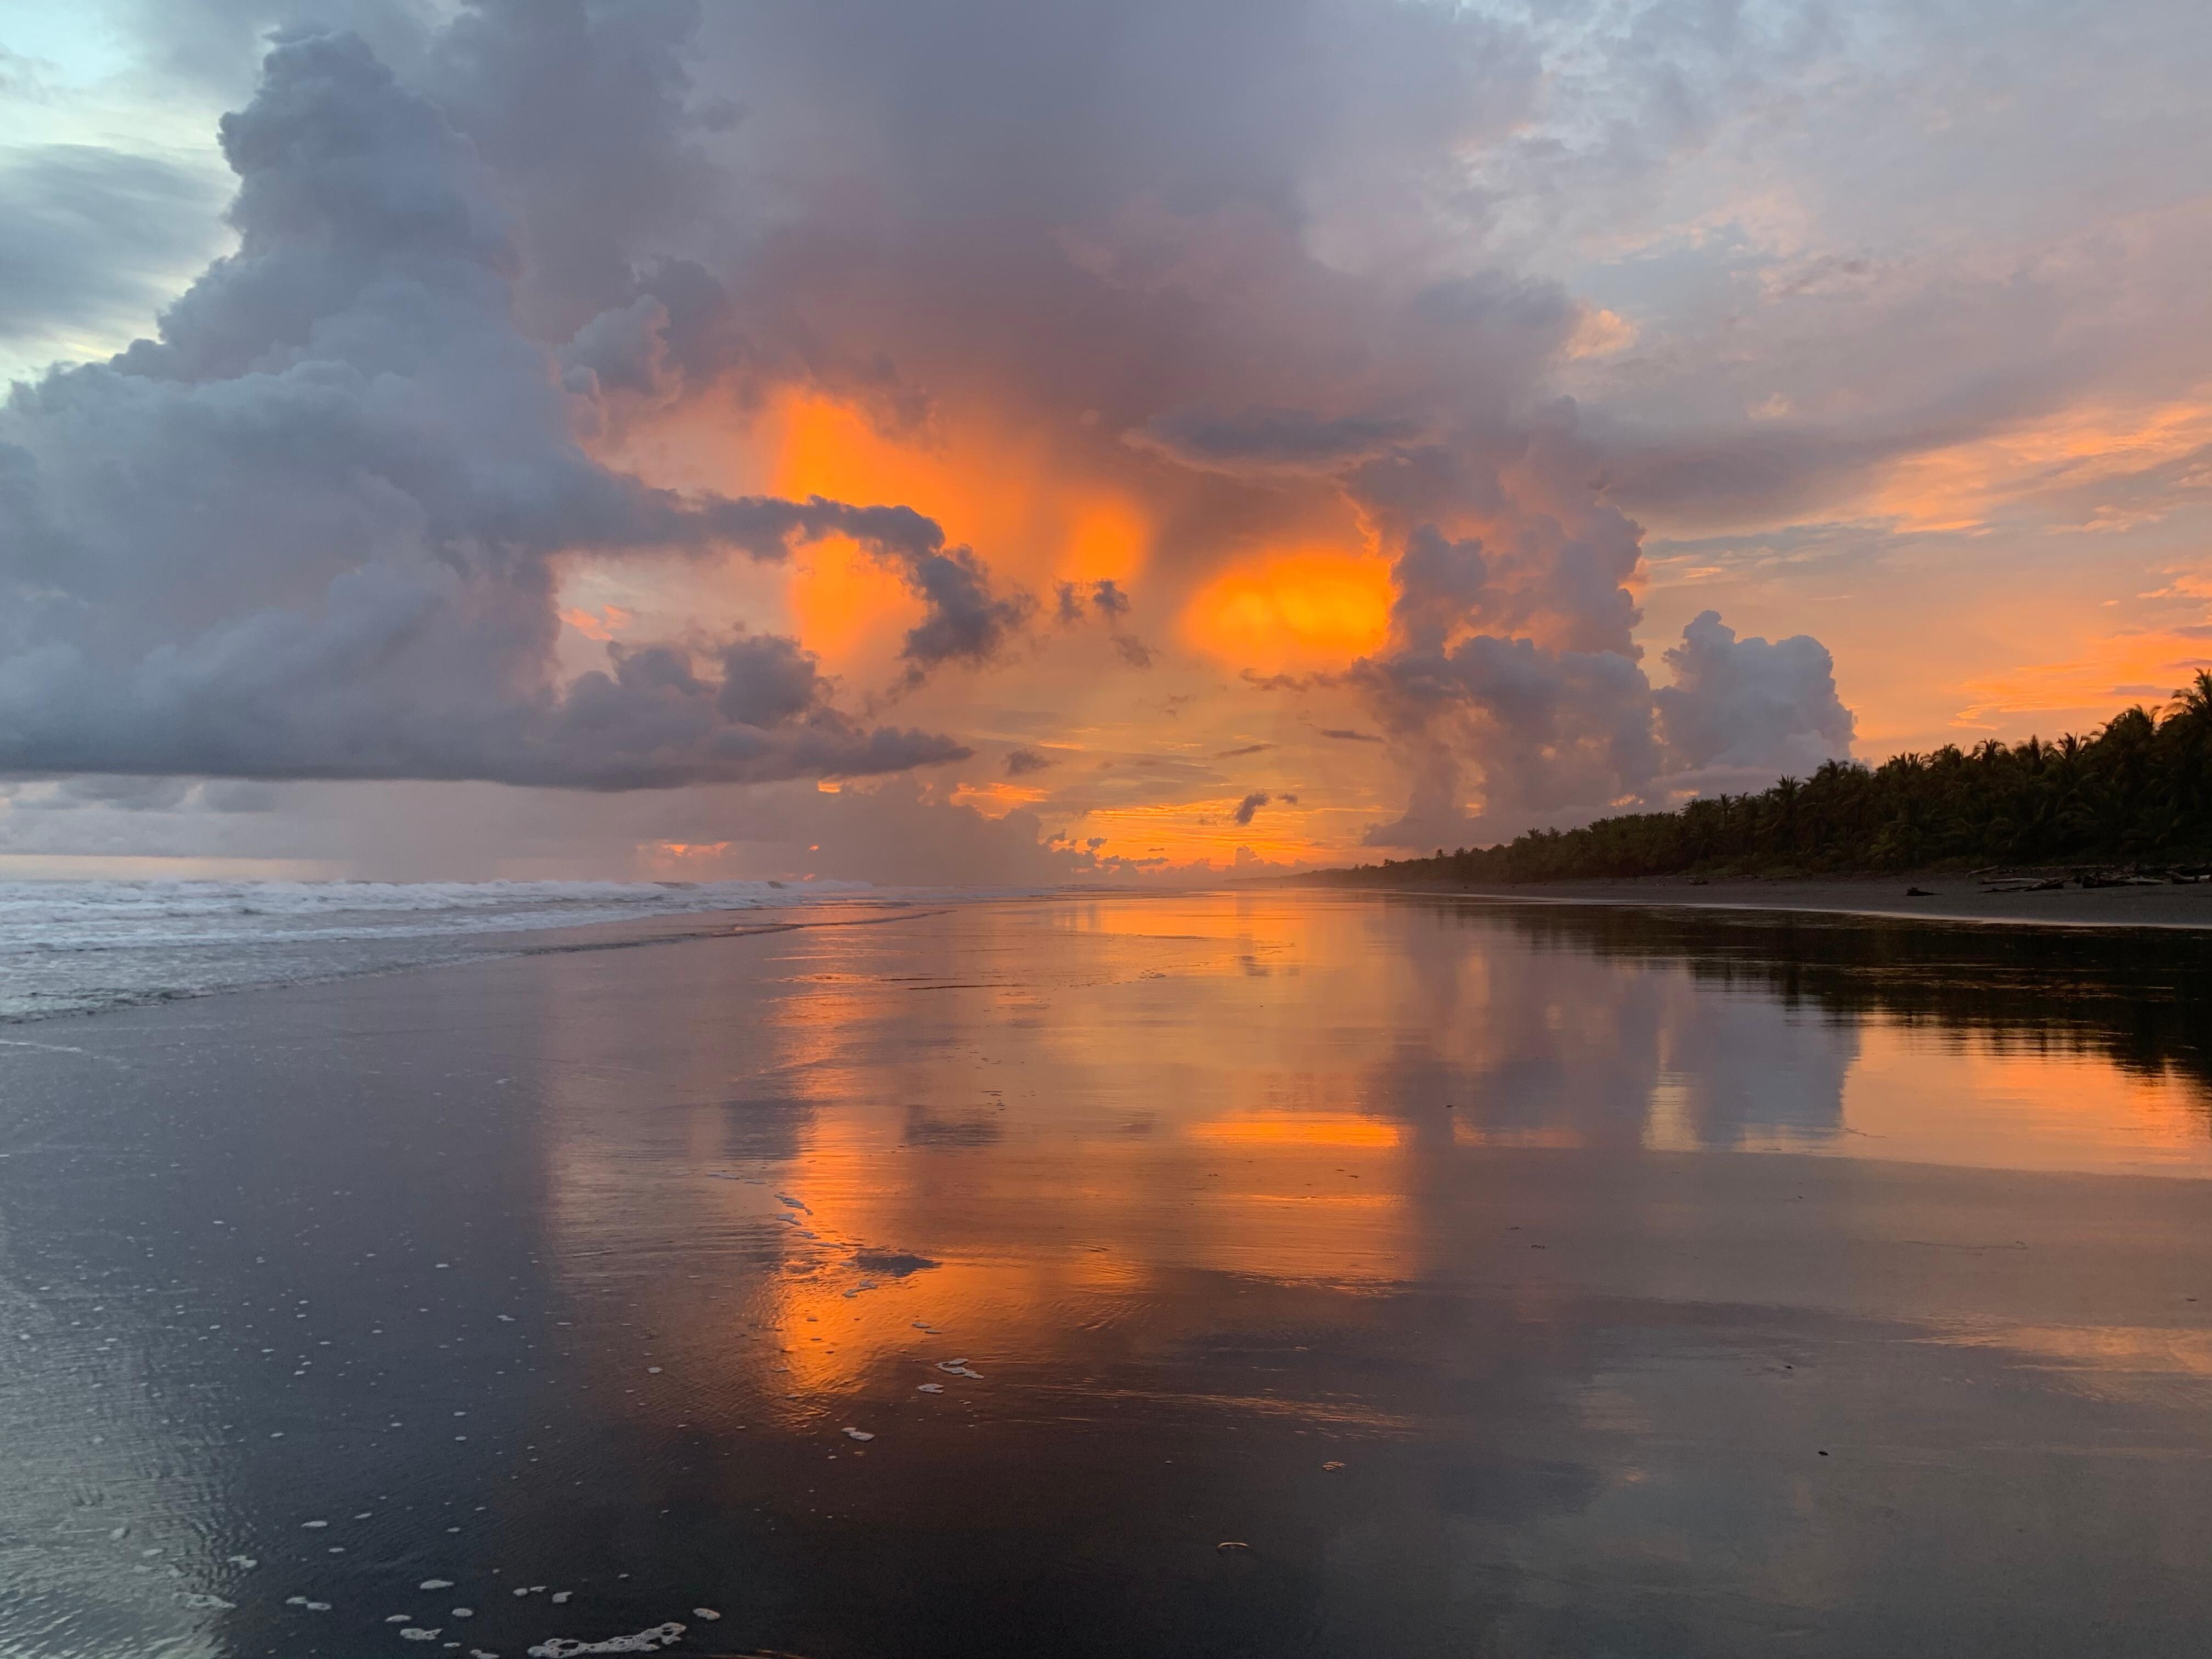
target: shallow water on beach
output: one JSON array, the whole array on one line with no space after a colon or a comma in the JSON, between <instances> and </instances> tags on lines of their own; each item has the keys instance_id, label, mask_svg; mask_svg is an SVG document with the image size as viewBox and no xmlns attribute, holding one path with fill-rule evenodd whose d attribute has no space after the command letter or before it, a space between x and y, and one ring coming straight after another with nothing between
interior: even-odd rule
<instances>
[{"instance_id":1,"label":"shallow water on beach","mask_svg":"<svg viewBox=\"0 0 2212 1659\"><path fill-rule=\"evenodd\" d=\"M917 896L854 883L495 881L467 883L252 882L209 880L0 880L0 1025L215 994L431 966L542 949L555 932L613 922L700 927L702 913L718 913L726 929L742 913L802 913L819 906L894 907Z\"/></svg>"},{"instance_id":2,"label":"shallow water on beach","mask_svg":"<svg viewBox=\"0 0 2212 1659\"><path fill-rule=\"evenodd\" d=\"M14 1027L0 1053L0 1656L558 1653L655 1631L680 1655L1271 1655L2203 1652L2212 1613L2212 950L2203 939L1268 892L971 904L753 935L537 956Z\"/></svg>"}]
</instances>

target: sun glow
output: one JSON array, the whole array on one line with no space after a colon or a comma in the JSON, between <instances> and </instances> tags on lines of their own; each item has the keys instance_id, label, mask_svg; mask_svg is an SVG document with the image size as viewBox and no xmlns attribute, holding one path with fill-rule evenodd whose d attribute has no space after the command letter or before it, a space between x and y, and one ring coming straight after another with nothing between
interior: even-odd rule
<instances>
[{"instance_id":1,"label":"sun glow","mask_svg":"<svg viewBox=\"0 0 2212 1659\"><path fill-rule=\"evenodd\" d=\"M763 421L770 490L790 497L818 495L857 504L901 503L937 520L951 543L970 544L997 576L1034 587L1112 580L1127 588L1146 567L1153 532L1137 501L1107 485L1071 474L1040 437L947 413L913 433L885 433L860 409L817 396L791 396L774 406ZM804 639L829 659L841 663L888 649L921 612L896 574L849 544L828 543L794 564L791 603Z\"/></svg>"},{"instance_id":2,"label":"sun glow","mask_svg":"<svg viewBox=\"0 0 2212 1659\"><path fill-rule=\"evenodd\" d=\"M975 807L988 817L999 817L1018 808L1046 800L1049 797L1047 790L1002 782L994 781L982 783L961 783L951 791L950 798L953 804Z\"/></svg>"},{"instance_id":3,"label":"sun glow","mask_svg":"<svg viewBox=\"0 0 2212 1659\"><path fill-rule=\"evenodd\" d=\"M1967 731L1994 730L1998 721L2063 718L2091 728L2130 702L2158 708L2199 668L2212 665L2205 639L2189 634L2147 630L2090 641L2082 654L2070 660L2033 665L1967 682L1961 689L1968 700L1951 723Z\"/></svg>"},{"instance_id":4,"label":"sun glow","mask_svg":"<svg viewBox=\"0 0 2212 1659\"><path fill-rule=\"evenodd\" d=\"M1194 647L1217 658L1263 672L1340 664L1380 647L1387 636L1391 591L1388 561L1378 556L1328 547L1288 550L1230 568L1195 595L1183 615L1183 635Z\"/></svg>"}]
</instances>

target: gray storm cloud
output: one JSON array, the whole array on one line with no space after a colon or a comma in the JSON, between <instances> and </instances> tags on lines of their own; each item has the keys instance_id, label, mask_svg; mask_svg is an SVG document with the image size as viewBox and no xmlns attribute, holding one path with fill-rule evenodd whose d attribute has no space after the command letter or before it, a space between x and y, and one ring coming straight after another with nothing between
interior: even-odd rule
<instances>
[{"instance_id":1,"label":"gray storm cloud","mask_svg":"<svg viewBox=\"0 0 2212 1659\"><path fill-rule=\"evenodd\" d=\"M1370 846L1446 846L1543 822L1592 817L1608 809L1650 806L1715 784L1737 787L1850 755L1854 720L1837 696L1830 653L1813 638L1741 639L1711 611L1699 615L1666 656L1674 683L1654 691L1629 636L1637 615L1624 584L1634 568L1641 532L1619 512L1578 494L1553 472L1546 510L1525 513L1494 545L1478 536L1449 540L1430 522L1413 523L1395 564L1389 649L1356 663L1348 678L1364 691L1412 771L1413 795L1405 816L1367 832ZM1384 523L1447 506L1453 493L1470 499L1471 517L1495 512L1503 487L1455 461L1422 477L1394 471L1382 477L1370 508ZM1527 459L1557 466L1577 453L1559 442L1531 446ZM1464 808L1468 767L1480 773L1480 821L1470 820Z\"/></svg>"},{"instance_id":2,"label":"gray storm cloud","mask_svg":"<svg viewBox=\"0 0 2212 1659\"><path fill-rule=\"evenodd\" d=\"M1231 815L1233 822L1239 826L1247 826L1253 823L1260 810L1273 804L1296 805L1300 798L1295 793L1274 793L1255 791L1248 793L1241 799Z\"/></svg>"},{"instance_id":3,"label":"gray storm cloud","mask_svg":"<svg viewBox=\"0 0 2212 1659\"><path fill-rule=\"evenodd\" d=\"M782 558L797 541L850 536L900 573L926 609L904 643L907 677L994 656L1028 611L1024 598L994 593L981 561L908 508L675 494L595 463L574 436L594 388L521 328L532 271L497 175L442 112L349 36L294 40L270 52L257 96L222 125L223 149L240 182L229 219L240 239L164 315L160 339L16 386L0 415L0 577L11 598L0 632L0 764L10 769L274 777L471 778L603 789L880 773L962 757L963 744L919 731L867 727L836 709L812 659L792 641L754 635L615 649L608 668L563 682L555 672L558 562L566 556Z\"/></svg>"},{"instance_id":4,"label":"gray storm cloud","mask_svg":"<svg viewBox=\"0 0 2212 1659\"><path fill-rule=\"evenodd\" d=\"M470 778L605 789L894 771L965 755L954 739L854 720L799 643L762 634L623 647L580 679L556 674L555 592L569 560L781 558L807 539L849 536L898 573L925 610L903 644L902 683L1001 658L1037 607L908 508L673 493L592 459L696 406L745 414L794 386L860 404L883 429L927 441L942 409L986 404L1078 470L1146 502L1158 527L1140 588L1092 580L1057 590L1058 618L1104 626L1132 668L1153 660L1133 627L1188 595L1234 552L1334 514L1394 562L1390 642L1346 673L1408 775L1412 805L1375 842L1419 846L1494 827L1660 798L1676 777L1849 745L1849 719L1813 685L1814 641L1748 641L1693 623L1670 690L1655 695L1632 641L1641 530L1601 495L1589 422L1547 387L1588 313L1565 289L1484 252L1499 214L1467 159L1513 143L1541 100L1547 65L1531 35L1505 19L1415 0L1161 0L1043 7L1025 0L836 0L702 9L684 0L505 0L411 32L398 7L381 21L398 75L353 36L287 39L250 106L224 125L240 243L165 315L160 339L18 389L0 416L0 767L247 776Z\"/></svg>"},{"instance_id":5,"label":"gray storm cloud","mask_svg":"<svg viewBox=\"0 0 2212 1659\"><path fill-rule=\"evenodd\" d=\"M1602 468L1581 412L1546 389L1588 314L1564 289L1481 258L1499 205L1469 189L1465 156L1504 146L1540 99L1544 67L1528 35L1479 11L1420 3L1164 4L1056 9L971 0L920 9L872 0L711 15L757 138L783 155L762 260L727 283L729 312L749 340L783 338L798 313L843 355L817 368L863 398L976 395L1016 409L1166 508L1152 592L1196 583L1224 554L1328 501L1346 506L1395 571L1390 645L1336 678L1364 694L1412 785L1409 811L1370 840L1408 846L1670 798L1714 763L1672 735L1719 720L1730 727L1729 764L1795 763L1814 747L1848 753L1848 725L1808 716L1804 700L1745 695L1724 670L1680 672L1663 718L1633 636L1642 530L1601 494ZM1764 641L1714 644L1697 629L1698 650L1746 658L1735 682L1765 679ZM1083 615L1081 595L1065 589L1062 616Z\"/></svg>"}]
</instances>

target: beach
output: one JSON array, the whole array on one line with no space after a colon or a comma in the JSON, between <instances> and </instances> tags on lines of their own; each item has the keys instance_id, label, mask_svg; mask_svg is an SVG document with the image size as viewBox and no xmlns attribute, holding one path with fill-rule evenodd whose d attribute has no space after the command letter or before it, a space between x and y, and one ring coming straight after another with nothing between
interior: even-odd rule
<instances>
[{"instance_id":1,"label":"beach","mask_svg":"<svg viewBox=\"0 0 2212 1659\"><path fill-rule=\"evenodd\" d=\"M1445 890L1532 902L1570 902L1814 912L1954 921L2066 926L2212 928L2212 882L2083 888L2074 886L2044 891L1987 891L1984 881L1956 872L1922 872L1893 875L1700 880L1668 877L1463 885ZM1911 888L1923 889L1923 896L1908 896Z\"/></svg>"},{"instance_id":2,"label":"beach","mask_svg":"<svg viewBox=\"0 0 2212 1659\"><path fill-rule=\"evenodd\" d=\"M1048 898L575 928L497 956L0 1028L0 1639L10 1656L774 1652L816 1659L1012 1655L1860 1654L2197 1654L2212 1615L2212 964L2193 932L1961 927L1835 915L1330 892Z\"/></svg>"}]
</instances>

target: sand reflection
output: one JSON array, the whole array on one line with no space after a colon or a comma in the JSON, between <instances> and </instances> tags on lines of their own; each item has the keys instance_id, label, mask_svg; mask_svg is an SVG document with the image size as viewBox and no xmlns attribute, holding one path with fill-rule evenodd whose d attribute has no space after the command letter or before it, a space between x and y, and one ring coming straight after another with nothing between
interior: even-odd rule
<instances>
[{"instance_id":1,"label":"sand reflection","mask_svg":"<svg viewBox=\"0 0 2212 1659\"><path fill-rule=\"evenodd\" d=\"M1502 1224L1480 1197L1506 1158L1649 1158L1774 1152L2003 1168L2212 1172L2203 1085L2185 1068L2130 1066L2087 1040L2033 1053L1986 1028L1808 994L1789 959L1747 963L1741 938L1637 939L1578 938L1558 919L1496 907L1252 896L973 906L903 923L812 928L700 957L649 1006L596 1003L586 978L557 980L545 1023L549 1211L581 1309L650 1328L655 1353L713 1370L714 1393L619 1382L624 1411L798 1421L859 1401L973 1386L939 1368L954 1359L1001 1382L1196 1339L1221 1313L1186 1293L1192 1275L1332 1285L1425 1284L1492 1247Z\"/></svg>"}]
</instances>

